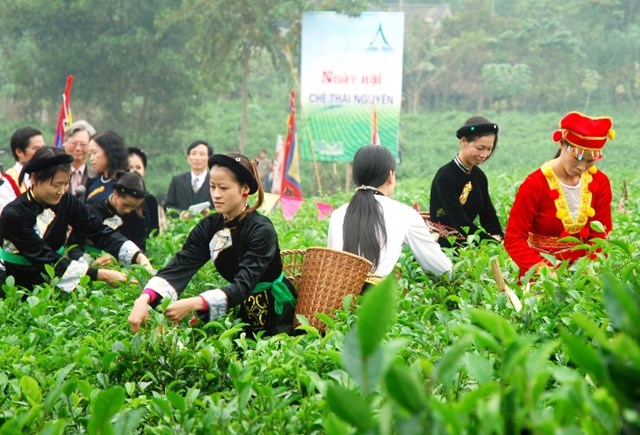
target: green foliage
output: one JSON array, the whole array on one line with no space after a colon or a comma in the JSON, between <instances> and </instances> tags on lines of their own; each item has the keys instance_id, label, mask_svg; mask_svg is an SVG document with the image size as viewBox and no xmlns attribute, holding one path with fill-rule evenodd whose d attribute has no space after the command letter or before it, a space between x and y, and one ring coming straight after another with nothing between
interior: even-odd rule
<instances>
[{"instance_id":1,"label":"green foliage","mask_svg":"<svg viewBox=\"0 0 640 435\"><path fill-rule=\"evenodd\" d=\"M113 129L122 134L129 144L149 148L145 145L156 142L172 143L172 131L190 117L196 101L194 86L197 70L183 66L195 64L193 54L184 48L184 35L189 31L186 23L161 26L164 17L181 2L174 0L155 0L139 4L86 1L81 2L45 1L26 2L18 1L8 2L3 9L1 38L5 41L18 40L18 44L3 44L3 58L8 62L7 69L12 86L4 91L15 101L20 101L23 114L49 113L48 119L56 119L66 75L73 74L72 108L75 119L86 118L99 130ZM55 125L52 121L46 132L53 132Z\"/></svg>"},{"instance_id":2,"label":"green foliage","mask_svg":"<svg viewBox=\"0 0 640 435\"><path fill-rule=\"evenodd\" d=\"M184 152L187 145L198 137L209 141L221 153L241 148L251 157L261 148L273 149L278 134L284 134L289 92L295 90L300 56L300 18L306 10L335 10L353 15L383 2L331 0L310 2L301 1L153 0L139 4L130 2L7 0L0 11L2 60L0 67L0 135L7 139L16 127L28 124L41 128L49 144L66 76L73 73L72 106L74 119L86 118L99 129L113 129L121 133L129 145L143 147L150 156L148 185L162 201L172 174L187 170ZM613 113L628 138L637 136L637 106L640 99L640 75L637 68L640 45L640 15L629 1L590 1L585 8L582 1L520 0L448 1L454 16L434 21L411 15L407 6L403 87L402 147L405 153L400 175L409 178L430 177L442 163L440 157L454 153L453 133L469 115L478 112L489 116L501 126L501 144L512 144L518 151L495 155L496 167L511 171L543 158L534 152L547 143L561 113L574 109L587 110L596 115ZM351 188L345 185L344 166L321 165L318 173L323 189L318 188L312 163L302 162L304 194L330 194ZM12 164L11 156L1 158L6 168ZM298 135L305 134L302 121ZM517 108L522 114L505 112Z\"/></svg>"},{"instance_id":3,"label":"green foliage","mask_svg":"<svg viewBox=\"0 0 640 435\"><path fill-rule=\"evenodd\" d=\"M15 286L11 277L2 285L7 298L0 300L0 433L209 433L218 429L233 433L615 433L640 431L638 379L640 375L640 329L637 321L640 295L637 176L621 166L610 172L615 194L625 178L630 191L625 213L614 212L614 230L609 241L595 241L600 251L594 260L584 259L572 265L559 264L555 275L543 274L528 286L516 284L517 271L501 245L493 243L448 252L455 266L452 280L440 280L422 270L408 251L400 257L398 280L391 278L357 298L355 310L348 302L330 320L324 333L307 326L303 335L248 339L234 313L213 322L192 325L185 321L173 326L163 314L166 303L151 312L148 323L137 336L130 333L126 317L148 277L139 267L129 273L138 280L114 287L86 280L70 295L44 283L29 292ZM277 229L281 250L325 244L328 221L318 220L315 199L338 206L350 199L350 192L319 198L307 198L295 218L286 222L279 209L268 214ZM197 220L171 220L169 230L149 240L148 251L155 267L161 268L181 246ZM502 218L506 218L518 176L504 173L491 178L492 196ZM396 199L426 208L429 196L423 180L404 178L396 187ZM515 312L503 294L497 292L490 268L494 259L500 260L506 280L523 302L522 312ZM222 285L225 281L207 264L185 288L185 297ZM601 165L622 160L622 151L613 146Z\"/></svg>"}]
</instances>

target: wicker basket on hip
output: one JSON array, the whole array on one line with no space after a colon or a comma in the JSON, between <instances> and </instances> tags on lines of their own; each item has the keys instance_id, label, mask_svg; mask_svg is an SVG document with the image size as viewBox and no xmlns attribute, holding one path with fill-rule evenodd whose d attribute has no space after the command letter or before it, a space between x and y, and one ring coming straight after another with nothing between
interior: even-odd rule
<instances>
[{"instance_id":1,"label":"wicker basket on hip","mask_svg":"<svg viewBox=\"0 0 640 435\"><path fill-rule=\"evenodd\" d=\"M314 315L320 313L331 315L334 310L341 308L343 299L348 295L356 296L360 294L366 278L372 267L372 263L364 258L347 252L321 247L310 247L303 251L295 250L281 252L283 263L283 271L298 291L298 296L295 313L303 315L309 320L310 325L322 330L326 325ZM296 319L295 324L299 324Z\"/></svg>"},{"instance_id":2,"label":"wicker basket on hip","mask_svg":"<svg viewBox=\"0 0 640 435\"><path fill-rule=\"evenodd\" d=\"M299 249L297 250L280 250L283 272L284 274L291 283L297 290L299 288L302 274L302 264L304 259L305 249Z\"/></svg>"}]
</instances>

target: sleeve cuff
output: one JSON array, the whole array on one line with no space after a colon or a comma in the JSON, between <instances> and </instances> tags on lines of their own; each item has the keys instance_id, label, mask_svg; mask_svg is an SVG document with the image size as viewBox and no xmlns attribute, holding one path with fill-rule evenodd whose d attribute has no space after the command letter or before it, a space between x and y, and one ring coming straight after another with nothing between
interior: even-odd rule
<instances>
[{"instance_id":1,"label":"sleeve cuff","mask_svg":"<svg viewBox=\"0 0 640 435\"><path fill-rule=\"evenodd\" d=\"M149 288L145 288L142 293L142 294L146 294L150 296L149 304L155 303L154 302L158 299L159 295L159 294L153 290Z\"/></svg>"},{"instance_id":2,"label":"sleeve cuff","mask_svg":"<svg viewBox=\"0 0 640 435\"><path fill-rule=\"evenodd\" d=\"M98 269L90 267L90 269L89 267L86 274L90 277L90 279L93 281L97 280L98 270Z\"/></svg>"},{"instance_id":3,"label":"sleeve cuff","mask_svg":"<svg viewBox=\"0 0 640 435\"><path fill-rule=\"evenodd\" d=\"M149 280L145 288L153 291L163 298L171 298L172 301L177 301L179 296L177 291L169 282L162 278L155 276Z\"/></svg>"},{"instance_id":4,"label":"sleeve cuff","mask_svg":"<svg viewBox=\"0 0 640 435\"><path fill-rule=\"evenodd\" d=\"M135 253L131 259L131 264L133 264L137 263L137 260L138 256L143 252L139 251Z\"/></svg>"},{"instance_id":5,"label":"sleeve cuff","mask_svg":"<svg viewBox=\"0 0 640 435\"><path fill-rule=\"evenodd\" d=\"M120 249L118 256L120 263L127 266L131 264L134 257L140 253L140 249L134 243L129 240L123 243Z\"/></svg>"},{"instance_id":6,"label":"sleeve cuff","mask_svg":"<svg viewBox=\"0 0 640 435\"><path fill-rule=\"evenodd\" d=\"M68 293L72 292L76 287L80 281L81 277L87 274L89 267L86 263L78 261L72 260L61 278L57 285L64 291Z\"/></svg>"},{"instance_id":7,"label":"sleeve cuff","mask_svg":"<svg viewBox=\"0 0 640 435\"><path fill-rule=\"evenodd\" d=\"M222 316L226 313L227 305L227 296L223 291L219 289L206 291L200 294L201 298L206 302L207 306L205 313L208 308L209 319L207 320L212 321Z\"/></svg>"}]
</instances>

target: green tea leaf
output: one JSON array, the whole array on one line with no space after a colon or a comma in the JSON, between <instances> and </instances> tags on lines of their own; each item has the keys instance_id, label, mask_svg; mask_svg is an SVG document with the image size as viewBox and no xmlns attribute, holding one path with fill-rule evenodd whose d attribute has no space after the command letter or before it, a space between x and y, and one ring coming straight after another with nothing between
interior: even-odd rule
<instances>
[{"instance_id":1,"label":"green tea leaf","mask_svg":"<svg viewBox=\"0 0 640 435\"><path fill-rule=\"evenodd\" d=\"M488 311L476 309L471 309L469 312L472 321L489 332L501 342L505 346L516 337L516 332L513 326L505 319L496 313Z\"/></svg>"},{"instance_id":2,"label":"green tea leaf","mask_svg":"<svg viewBox=\"0 0 640 435\"><path fill-rule=\"evenodd\" d=\"M490 360L476 353L469 352L465 355L464 362L469 374L477 380L480 385L486 384L492 381L494 372L493 365Z\"/></svg>"},{"instance_id":3,"label":"green tea leaf","mask_svg":"<svg viewBox=\"0 0 640 435\"><path fill-rule=\"evenodd\" d=\"M355 328L346 337L342 355L342 362L347 372L354 380L358 386L365 394L373 390L378 385L388 368L396 358L398 354L406 344L406 340L394 340L382 346L378 347L370 357L364 358L360 355L357 343L357 334Z\"/></svg>"},{"instance_id":4,"label":"green tea leaf","mask_svg":"<svg viewBox=\"0 0 640 435\"><path fill-rule=\"evenodd\" d=\"M441 359L436 362L433 373L435 381L443 384L446 386L450 385L463 362L463 357L471 343L471 338L467 336L459 340L454 344L445 350L445 352Z\"/></svg>"},{"instance_id":5,"label":"green tea leaf","mask_svg":"<svg viewBox=\"0 0 640 435\"><path fill-rule=\"evenodd\" d=\"M167 398L173 407L177 410L183 412L185 411L185 402L183 398L172 390L168 390L166 394Z\"/></svg>"},{"instance_id":6,"label":"green tea leaf","mask_svg":"<svg viewBox=\"0 0 640 435\"><path fill-rule=\"evenodd\" d=\"M635 338L640 340L640 296L637 290L620 282L612 273L604 273L601 278L604 284L605 290L605 297L604 299L607 311L612 321L617 328L628 333Z\"/></svg>"},{"instance_id":7,"label":"green tea leaf","mask_svg":"<svg viewBox=\"0 0 640 435\"><path fill-rule=\"evenodd\" d=\"M358 317L357 321L359 341L361 352L364 357L370 356L381 342L391 323L393 315L395 311L395 290L396 286L394 277L390 275L380 283L367 291L364 296L362 303L358 311Z\"/></svg>"},{"instance_id":8,"label":"green tea leaf","mask_svg":"<svg viewBox=\"0 0 640 435\"><path fill-rule=\"evenodd\" d=\"M39 435L63 435L65 432L66 424L66 420L58 420L48 423L43 429L43 430L39 432Z\"/></svg>"},{"instance_id":9,"label":"green tea leaf","mask_svg":"<svg viewBox=\"0 0 640 435\"><path fill-rule=\"evenodd\" d=\"M595 232L604 233L606 232L606 228L605 227L600 221L594 220L593 220L590 225L591 229L595 231Z\"/></svg>"},{"instance_id":10,"label":"green tea leaf","mask_svg":"<svg viewBox=\"0 0 640 435\"><path fill-rule=\"evenodd\" d=\"M351 428L348 424L334 415L328 415L324 420L323 425L327 435L343 435L349 433Z\"/></svg>"},{"instance_id":11,"label":"green tea leaf","mask_svg":"<svg viewBox=\"0 0 640 435\"><path fill-rule=\"evenodd\" d=\"M501 370L503 378L508 378L513 375L513 371L525 366L527 362L529 355L532 351L533 343L537 340L533 337L520 335L510 342L504 352L502 366Z\"/></svg>"},{"instance_id":12,"label":"green tea leaf","mask_svg":"<svg viewBox=\"0 0 640 435\"><path fill-rule=\"evenodd\" d=\"M224 331L220 336L219 340L224 340L232 337L242 332L243 328L241 325L235 325L235 326Z\"/></svg>"},{"instance_id":13,"label":"green tea leaf","mask_svg":"<svg viewBox=\"0 0 640 435\"><path fill-rule=\"evenodd\" d=\"M121 387L117 386L110 389L101 391L92 402L91 407L92 414L87 428L90 435L107 434L114 434L114 429L111 420L120 409L124 403L125 397L125 390Z\"/></svg>"},{"instance_id":14,"label":"green tea leaf","mask_svg":"<svg viewBox=\"0 0 640 435\"><path fill-rule=\"evenodd\" d=\"M316 318L324 323L329 327L333 327L335 324L335 320L331 317L328 315L324 313L319 312L314 314Z\"/></svg>"},{"instance_id":15,"label":"green tea leaf","mask_svg":"<svg viewBox=\"0 0 640 435\"><path fill-rule=\"evenodd\" d=\"M138 427L142 419L147 412L143 407L138 409L128 410L118 417L114 425L114 434L130 434L135 433L136 428Z\"/></svg>"},{"instance_id":16,"label":"green tea leaf","mask_svg":"<svg viewBox=\"0 0 640 435\"><path fill-rule=\"evenodd\" d=\"M42 392L40 386L36 380L29 376L23 376L20 380L20 389L30 405L34 405L42 403Z\"/></svg>"},{"instance_id":17,"label":"green tea leaf","mask_svg":"<svg viewBox=\"0 0 640 435\"><path fill-rule=\"evenodd\" d=\"M327 390L327 402L330 410L340 418L346 422L357 428L361 431L367 431L372 425L372 419L370 406L362 396L355 392L338 385L330 385Z\"/></svg>"},{"instance_id":18,"label":"green tea leaf","mask_svg":"<svg viewBox=\"0 0 640 435\"><path fill-rule=\"evenodd\" d=\"M389 393L395 400L399 404L413 414L418 414L424 411L427 406L427 400L424 385L411 369L403 363L397 362L391 365L385 376L385 384Z\"/></svg>"},{"instance_id":19,"label":"green tea leaf","mask_svg":"<svg viewBox=\"0 0 640 435\"><path fill-rule=\"evenodd\" d=\"M562 329L560 333L563 342L564 342L566 351L569 356L575 363L575 364L583 369L598 382L603 382L605 378L605 367L601 357L593 347L585 343L581 338L577 337L564 329Z\"/></svg>"},{"instance_id":20,"label":"green tea leaf","mask_svg":"<svg viewBox=\"0 0 640 435\"><path fill-rule=\"evenodd\" d=\"M45 412L50 412L53 407L58 400L63 394L70 395L70 391L72 391L75 386L76 382L75 380L69 380L66 382L58 385L50 391L45 400L43 404L43 408Z\"/></svg>"}]
</instances>

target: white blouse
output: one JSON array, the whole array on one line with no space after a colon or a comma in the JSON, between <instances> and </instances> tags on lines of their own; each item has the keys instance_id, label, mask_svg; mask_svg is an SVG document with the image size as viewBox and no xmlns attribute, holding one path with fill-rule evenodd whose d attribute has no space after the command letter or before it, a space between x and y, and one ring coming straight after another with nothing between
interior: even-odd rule
<instances>
[{"instance_id":1,"label":"white blouse","mask_svg":"<svg viewBox=\"0 0 640 435\"><path fill-rule=\"evenodd\" d=\"M423 219L413 208L385 196L375 195L374 197L382 206L387 236L387 244L382 248L378 266L374 273L381 276L386 276L391 273L401 254L403 245L407 245L422 268L439 276L445 273L451 278L452 262L443 252L431 233ZM328 247L337 250L343 250L343 224L348 204L344 204L333 212L330 219L328 238Z\"/></svg>"}]
</instances>

